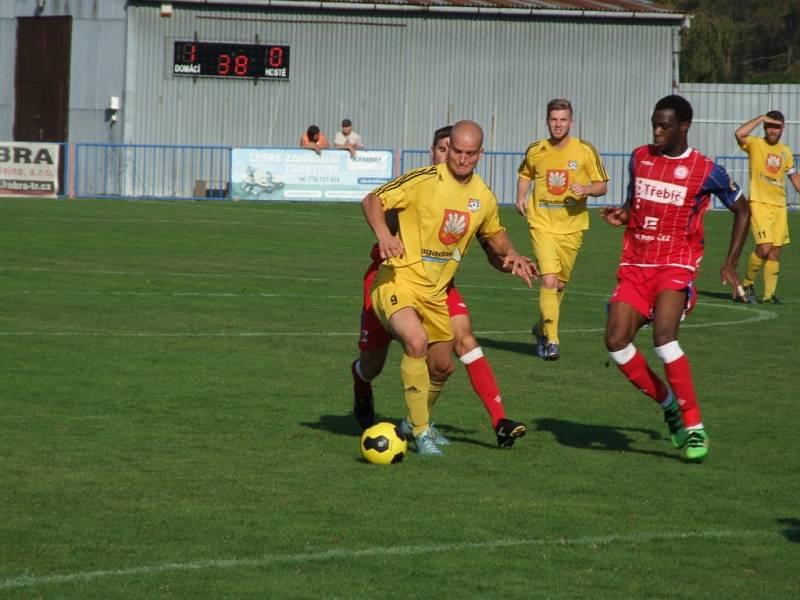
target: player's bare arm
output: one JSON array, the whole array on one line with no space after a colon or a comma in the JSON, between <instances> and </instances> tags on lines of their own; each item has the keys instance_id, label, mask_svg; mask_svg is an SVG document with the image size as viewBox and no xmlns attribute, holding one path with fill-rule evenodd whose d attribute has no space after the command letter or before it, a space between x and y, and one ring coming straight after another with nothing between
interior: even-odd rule
<instances>
[{"instance_id":1,"label":"player's bare arm","mask_svg":"<svg viewBox=\"0 0 800 600\"><path fill-rule=\"evenodd\" d=\"M480 239L481 245L486 255L488 262L496 269L505 273L510 272L509 268L506 265L505 258L497 254L489 247L488 243ZM528 261L534 273L534 278L538 277L539 273L536 263L532 259L523 256L522 259Z\"/></svg>"},{"instance_id":2,"label":"player's bare arm","mask_svg":"<svg viewBox=\"0 0 800 600\"><path fill-rule=\"evenodd\" d=\"M767 124L783 126L783 122L764 115L760 115L742 124L735 132L735 136L739 144L743 144L747 136L751 134L759 125L765 123Z\"/></svg>"},{"instance_id":3,"label":"player's bare arm","mask_svg":"<svg viewBox=\"0 0 800 600\"><path fill-rule=\"evenodd\" d=\"M629 206L627 203L622 206L606 206L601 209L601 217L612 226L620 226L627 225L629 218Z\"/></svg>"},{"instance_id":4,"label":"player's bare arm","mask_svg":"<svg viewBox=\"0 0 800 600\"><path fill-rule=\"evenodd\" d=\"M510 273L519 277L525 281L528 287L532 287L532 281L539 275L535 264L530 258L522 256L518 254L505 231L501 231L490 237L485 240L486 244L487 252L491 252L502 259L502 271Z\"/></svg>"},{"instance_id":5,"label":"player's bare arm","mask_svg":"<svg viewBox=\"0 0 800 600\"><path fill-rule=\"evenodd\" d=\"M583 184L575 183L570 186L572 193L579 197L584 197L588 196L595 197L605 195L607 192L607 182L603 181L594 181L589 184Z\"/></svg>"},{"instance_id":6,"label":"player's bare arm","mask_svg":"<svg viewBox=\"0 0 800 600\"><path fill-rule=\"evenodd\" d=\"M362 208L367 222L376 236L380 252L381 258L400 257L404 256L404 247L402 241L393 235L387 223L381 200L377 195L370 193L362 200Z\"/></svg>"},{"instance_id":7,"label":"player's bare arm","mask_svg":"<svg viewBox=\"0 0 800 600\"><path fill-rule=\"evenodd\" d=\"M800 193L800 172L796 172L789 176L789 178L795 190L799 193Z\"/></svg>"},{"instance_id":8,"label":"player's bare arm","mask_svg":"<svg viewBox=\"0 0 800 600\"><path fill-rule=\"evenodd\" d=\"M528 194L531 184L531 180L525 177L519 176L517 182L517 197L515 205L518 213L523 216L527 215L528 198Z\"/></svg>"},{"instance_id":9,"label":"player's bare arm","mask_svg":"<svg viewBox=\"0 0 800 600\"><path fill-rule=\"evenodd\" d=\"M728 252L725 260L720 270L720 277L723 285L730 284L736 291L741 284L736 269L743 246L746 240L749 229L750 215L750 208L749 203L746 197L742 194L734 204L730 206L730 210L734 213L734 220Z\"/></svg>"}]
</instances>

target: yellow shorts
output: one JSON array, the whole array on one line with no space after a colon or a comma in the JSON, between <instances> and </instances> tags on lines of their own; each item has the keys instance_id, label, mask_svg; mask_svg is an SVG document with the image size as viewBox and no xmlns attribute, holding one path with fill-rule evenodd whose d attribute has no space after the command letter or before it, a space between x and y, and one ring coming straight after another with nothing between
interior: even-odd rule
<instances>
[{"instance_id":1,"label":"yellow shorts","mask_svg":"<svg viewBox=\"0 0 800 600\"><path fill-rule=\"evenodd\" d=\"M582 246L583 230L565 234L559 234L531 228L530 232L532 240L533 249L538 265L539 270L541 274L556 274L561 281L568 282L574 267L578 252Z\"/></svg>"},{"instance_id":2,"label":"yellow shorts","mask_svg":"<svg viewBox=\"0 0 800 600\"><path fill-rule=\"evenodd\" d=\"M448 341L453 339L449 312L444 294L439 298L431 298L422 287L401 279L397 277L394 269L387 268L382 266L371 288L370 295L374 311L384 328L391 332L388 323L392 315L402 308L411 307L415 309L427 334L429 343Z\"/></svg>"},{"instance_id":3,"label":"yellow shorts","mask_svg":"<svg viewBox=\"0 0 800 600\"><path fill-rule=\"evenodd\" d=\"M790 243L789 235L787 211L786 207L758 202L751 202L751 232L756 244L761 244L768 243L775 246L782 246Z\"/></svg>"}]
</instances>

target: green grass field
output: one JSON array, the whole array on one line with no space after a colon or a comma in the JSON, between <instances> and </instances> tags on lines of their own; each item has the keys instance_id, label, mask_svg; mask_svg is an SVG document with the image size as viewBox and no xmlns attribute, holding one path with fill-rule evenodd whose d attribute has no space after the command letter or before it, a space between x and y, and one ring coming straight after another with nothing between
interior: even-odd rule
<instances>
[{"instance_id":1,"label":"green grass field","mask_svg":"<svg viewBox=\"0 0 800 600\"><path fill-rule=\"evenodd\" d=\"M411 456L398 466L380 467L362 462L351 407L350 363L356 354L361 280L372 238L357 205L88 201L2 199L0 214L0 598L318 598L765 599L797 599L800 595L800 419L796 388L800 295L800 254L796 243L785 250L779 290L784 306L733 304L715 276L730 234L729 213L707 215L708 249L700 280L701 302L681 331L681 343L692 363L705 422L714 444L704 465L685 464L669 444L659 410L607 363L603 340L605 300L613 284L621 234L595 215L562 310L562 360L550 364L532 356L531 326L536 292L490 268L478 248L468 256L457 278L483 346L498 376L509 416L527 422L530 432L511 450L498 450L487 416L459 366L437 404L435 419L454 442L441 460ZM379 413L388 420L404 416L396 346L375 388ZM525 222L507 207L501 215L519 249L529 252ZM636 340L657 370L648 329Z\"/></svg>"}]
</instances>

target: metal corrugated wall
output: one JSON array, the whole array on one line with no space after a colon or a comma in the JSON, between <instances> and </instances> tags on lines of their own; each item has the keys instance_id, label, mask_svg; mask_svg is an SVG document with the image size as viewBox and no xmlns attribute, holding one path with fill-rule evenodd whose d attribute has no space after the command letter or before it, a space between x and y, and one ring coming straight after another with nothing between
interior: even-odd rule
<instances>
[{"instance_id":1,"label":"metal corrugated wall","mask_svg":"<svg viewBox=\"0 0 800 600\"><path fill-rule=\"evenodd\" d=\"M537 21L466 17L353 14L306 14L242 10L206 11L176 7L172 18L160 18L157 8L129 6L128 57L129 74L124 114L127 142L151 143L295 146L308 124L317 123L330 138L343 117L350 117L369 148L427 148L432 130L449 121L470 117L482 123L487 133L486 149L502 151L521 151L534 139L544 135L545 102L555 96L570 96L576 107L576 132L605 152L627 151L649 138L649 115L655 100L671 91L672 25L589 21ZM258 34L260 41L291 44L291 81L241 81L176 78L168 71L174 38L191 39L196 31L201 40L253 41Z\"/></svg>"},{"instance_id":2,"label":"metal corrugated wall","mask_svg":"<svg viewBox=\"0 0 800 600\"><path fill-rule=\"evenodd\" d=\"M725 155L744 155L737 146L734 133L738 126L754 117L773 109L780 110L785 116L787 124L783 139L796 153L800 150L800 85L779 84L775 85L697 84L681 84L681 93L692 102L694 110L694 120L690 134L691 144L710 156ZM762 129L758 128L755 135L763 135Z\"/></svg>"}]
</instances>

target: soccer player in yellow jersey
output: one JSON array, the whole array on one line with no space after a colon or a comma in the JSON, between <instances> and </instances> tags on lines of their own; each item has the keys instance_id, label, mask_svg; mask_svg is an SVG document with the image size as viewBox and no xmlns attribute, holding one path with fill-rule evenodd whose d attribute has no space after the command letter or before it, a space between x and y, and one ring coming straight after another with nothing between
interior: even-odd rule
<instances>
[{"instance_id":1,"label":"soccer player in yellow jersey","mask_svg":"<svg viewBox=\"0 0 800 600\"><path fill-rule=\"evenodd\" d=\"M475 236L479 235L495 254L502 258L505 269L522 278L530 286L534 272L530 261L516 252L499 220L496 197L474 171L482 154L483 130L474 121L461 121L453 125L446 163L413 170L378 188L363 199L362 205L367 222L375 233L383 262L371 290L373 307L382 324L404 346L400 372L418 454L438 457L442 452L436 444L430 428L430 409L445 381L454 368L452 361L453 337L446 299L446 289ZM395 209L399 225L397 235L393 235L386 222L385 212ZM428 362L436 378L430 378Z\"/></svg>"},{"instance_id":2,"label":"soccer player in yellow jersey","mask_svg":"<svg viewBox=\"0 0 800 600\"><path fill-rule=\"evenodd\" d=\"M547 105L547 123L549 137L530 144L518 171L516 208L521 215L527 216L533 248L541 277L539 300L539 320L531 329L537 341L537 355L547 360L557 360L560 356L558 329L561 303L582 243L583 232L589 228L589 218L586 202L588 196L600 196L606 194L608 177L597 151L589 142L570 136L573 119L572 105L568 99L553 99ZM527 197L532 182L534 186L532 198Z\"/></svg>"},{"instance_id":3,"label":"soccer player in yellow jersey","mask_svg":"<svg viewBox=\"0 0 800 600\"><path fill-rule=\"evenodd\" d=\"M774 110L754 118L740 126L735 133L738 144L749 156L750 181L751 231L757 246L749 258L746 276L742 283L745 293L743 298L750 303L755 302L754 282L759 271L763 268L764 289L761 301L766 303L782 304L775 294L779 271L779 260L782 246L789 244L788 222L784 178L788 175L795 189L800 193L800 177L793 163L792 149L780 141L786 120L781 112ZM750 135L759 124L763 124L764 138Z\"/></svg>"}]
</instances>

